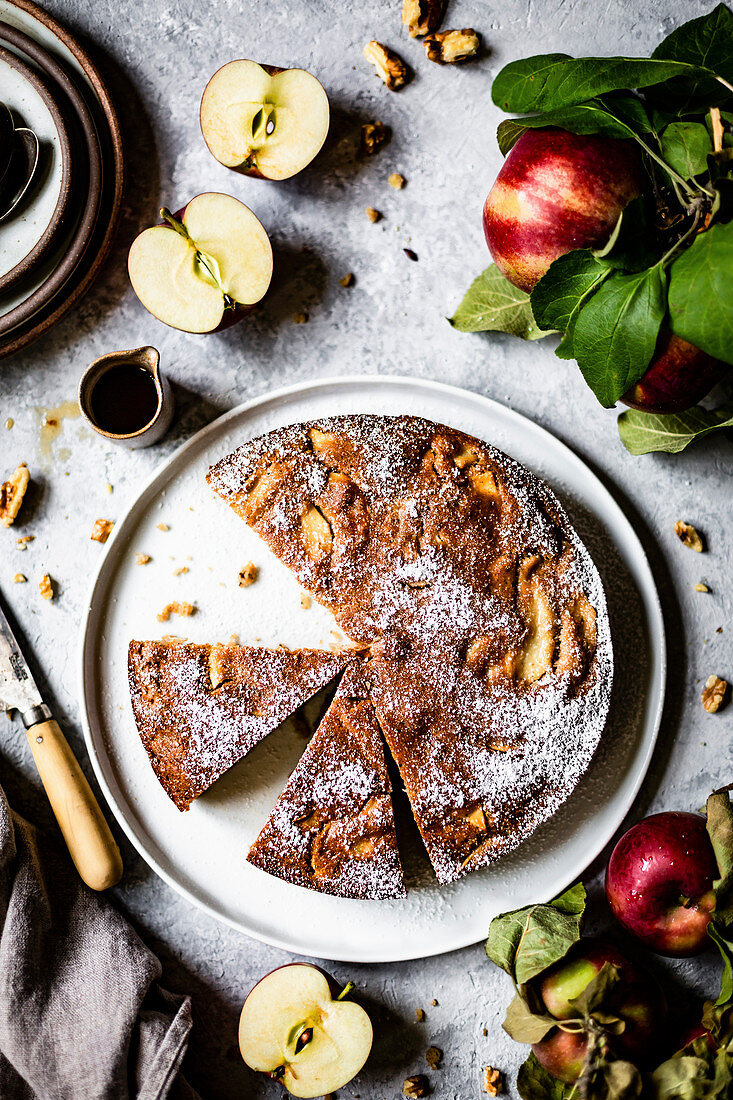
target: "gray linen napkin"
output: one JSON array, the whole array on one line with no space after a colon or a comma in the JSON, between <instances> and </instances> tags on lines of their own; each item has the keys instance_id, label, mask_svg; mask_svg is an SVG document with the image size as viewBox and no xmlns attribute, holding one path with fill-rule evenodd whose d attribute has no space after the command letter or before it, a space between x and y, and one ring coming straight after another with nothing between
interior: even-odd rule
<instances>
[{"instance_id":1,"label":"gray linen napkin","mask_svg":"<svg viewBox=\"0 0 733 1100\"><path fill-rule=\"evenodd\" d=\"M4 1100L183 1100L197 1097L179 1074L191 1026L191 999L168 993L157 985L162 966L124 919L107 901L83 885L63 848L12 812L0 787L0 1097Z\"/></svg>"}]
</instances>

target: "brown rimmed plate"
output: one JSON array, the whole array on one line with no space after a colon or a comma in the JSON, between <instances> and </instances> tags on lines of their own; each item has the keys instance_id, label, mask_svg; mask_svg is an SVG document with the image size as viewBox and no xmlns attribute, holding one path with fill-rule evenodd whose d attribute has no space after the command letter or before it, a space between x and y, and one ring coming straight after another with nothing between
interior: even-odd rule
<instances>
[{"instance_id":1,"label":"brown rimmed plate","mask_svg":"<svg viewBox=\"0 0 733 1100\"><path fill-rule=\"evenodd\" d=\"M49 84L20 58L0 45L0 61L14 70L37 94L43 102L51 118L56 134L60 171L57 200L50 212L50 217L44 226L45 215L28 241L33 240L29 250L10 268L0 275L0 294L4 294L23 279L45 259L62 230L70 212L72 183L74 176L71 141L64 116ZM47 178L39 188L54 186L55 180ZM23 124L33 127L34 119L24 117ZM2 228L13 231L11 219Z\"/></svg>"},{"instance_id":2,"label":"brown rimmed plate","mask_svg":"<svg viewBox=\"0 0 733 1100\"><path fill-rule=\"evenodd\" d=\"M101 150L102 177L97 215L93 231L85 247L78 248L74 263L69 262L67 278L59 287L57 293L25 320L17 322L15 327L0 338L0 358L15 353L43 334L77 303L89 288L109 252L120 215L124 180L124 159L119 122L108 91L95 64L75 39L48 14L29 0L0 0L0 38L32 61L49 76L57 79L52 70L62 73L65 78L87 102Z\"/></svg>"}]
</instances>

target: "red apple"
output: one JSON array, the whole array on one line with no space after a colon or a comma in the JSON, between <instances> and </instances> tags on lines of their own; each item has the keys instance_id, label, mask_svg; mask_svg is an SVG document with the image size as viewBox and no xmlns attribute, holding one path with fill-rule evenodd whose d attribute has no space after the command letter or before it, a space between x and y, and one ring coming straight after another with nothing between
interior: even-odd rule
<instances>
[{"instance_id":1,"label":"red apple","mask_svg":"<svg viewBox=\"0 0 733 1100\"><path fill-rule=\"evenodd\" d=\"M621 399L625 404L642 411L659 414L673 413L683 411L698 403L727 373L729 365L713 358L692 344L665 328L660 334L652 361L646 372L639 381L626 392Z\"/></svg>"},{"instance_id":2,"label":"red apple","mask_svg":"<svg viewBox=\"0 0 733 1100\"><path fill-rule=\"evenodd\" d=\"M607 962L617 967L620 973L620 980L610 994L606 1009L624 1020L626 1025L621 1035L612 1037L611 1044L618 1055L640 1065L655 1061L662 1041L662 1026L665 1014L662 995L653 978L642 971L611 944L598 940L583 940L566 957L547 971L539 980L538 991L546 1011L559 1020L576 1018L580 1015L570 1002L579 996ZM588 1045L587 1035L583 1032L567 1032L554 1027L542 1041L533 1045L533 1052L545 1069L559 1079L568 1083L574 1082L580 1074Z\"/></svg>"},{"instance_id":3,"label":"red apple","mask_svg":"<svg viewBox=\"0 0 733 1100\"><path fill-rule=\"evenodd\" d=\"M642 192L644 179L641 158L634 142L589 135L578 135L556 128L526 130L509 153L484 205L483 222L487 244L496 265L511 283L528 293L557 258L574 249L600 247L606 244L625 205Z\"/></svg>"},{"instance_id":4,"label":"red apple","mask_svg":"<svg viewBox=\"0 0 733 1100\"><path fill-rule=\"evenodd\" d=\"M614 848L608 865L605 884L606 894L613 913L622 925L649 947L661 954L677 957L693 956L709 946L707 928L716 901L711 887L719 872L704 817L686 812L664 812L647 817L627 831Z\"/></svg>"}]
</instances>

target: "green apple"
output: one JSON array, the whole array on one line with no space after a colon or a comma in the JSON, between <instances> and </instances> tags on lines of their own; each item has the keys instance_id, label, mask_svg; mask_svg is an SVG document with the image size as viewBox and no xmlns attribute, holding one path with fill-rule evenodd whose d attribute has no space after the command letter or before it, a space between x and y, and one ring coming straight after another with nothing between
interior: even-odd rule
<instances>
[{"instance_id":1,"label":"green apple","mask_svg":"<svg viewBox=\"0 0 733 1100\"><path fill-rule=\"evenodd\" d=\"M294 1096L304 1098L320 1097L342 1088L361 1070L370 1052L373 1035L371 1023L366 1011L354 1002L333 997L329 978L321 971L310 964L290 964L272 971L257 983L245 1001L240 1018L239 1043L243 1059L250 1068L267 1074L280 1082Z\"/></svg>"}]
</instances>

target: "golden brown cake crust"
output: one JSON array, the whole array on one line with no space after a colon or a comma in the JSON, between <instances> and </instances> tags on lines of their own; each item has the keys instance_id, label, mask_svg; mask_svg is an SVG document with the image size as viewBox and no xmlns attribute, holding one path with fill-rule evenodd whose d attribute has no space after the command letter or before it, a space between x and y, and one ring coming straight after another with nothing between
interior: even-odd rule
<instances>
[{"instance_id":1,"label":"golden brown cake crust","mask_svg":"<svg viewBox=\"0 0 733 1100\"><path fill-rule=\"evenodd\" d=\"M159 782L179 809L184 810L219 777L342 670L353 654L304 649L295 651L242 646L209 645L169 641L131 641L128 654L128 673L132 705L140 736Z\"/></svg>"},{"instance_id":2,"label":"golden brown cake crust","mask_svg":"<svg viewBox=\"0 0 733 1100\"><path fill-rule=\"evenodd\" d=\"M418 418L353 415L288 426L251 441L212 467L207 477L213 489L244 518L367 653L372 702L402 777L438 879L444 883L491 862L522 842L566 800L587 767L600 738L609 706L613 661L605 598L598 573L553 492L529 471L489 445L456 430Z\"/></svg>"},{"instance_id":3,"label":"golden brown cake crust","mask_svg":"<svg viewBox=\"0 0 733 1100\"><path fill-rule=\"evenodd\" d=\"M345 671L334 699L248 855L249 863L293 884L344 897L381 899L405 896L383 740L357 661Z\"/></svg>"}]
</instances>

